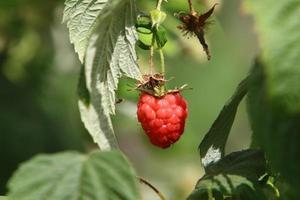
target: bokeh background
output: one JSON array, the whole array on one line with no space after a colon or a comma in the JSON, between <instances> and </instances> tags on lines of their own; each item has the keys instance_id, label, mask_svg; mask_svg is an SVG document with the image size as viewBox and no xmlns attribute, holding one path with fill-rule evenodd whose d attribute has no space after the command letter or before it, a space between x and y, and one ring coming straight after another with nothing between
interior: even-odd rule
<instances>
[{"instance_id":1,"label":"bokeh background","mask_svg":"<svg viewBox=\"0 0 300 200\"><path fill-rule=\"evenodd\" d=\"M17 168L20 163L39 153L51 153L69 150L88 152L96 148L80 120L77 104L77 98L76 94L79 70L81 66L69 40L66 26L61 23L64 0L0 0L0 195L7 193L6 184L8 179ZM151 145L139 125L135 116L138 93L134 91L128 91L134 83L127 79L122 79L117 96L124 99L123 103L117 105L117 115L113 117L115 131L121 147L132 162L138 174L146 179L159 188L169 199L178 200L184 199L192 190L197 180L203 173L197 148L204 135L230 96L241 79L246 76L257 51L257 39L254 32L252 18L245 13L240 0L220 1L204 0L193 0L198 11L204 12L215 3L220 3L217 7L206 35L212 54L212 60L208 62L197 39L184 37L176 27L179 23L173 14L180 11L187 11L188 7L185 0L171 0L163 5L163 9L169 14L164 24L168 32L169 40L165 48L167 72L167 78L176 77L168 83L169 87L179 86L187 83L192 89L183 92L189 104L189 116L186 126L186 130L180 141L167 150L161 150ZM227 152L244 149L250 144L251 132L248 122L245 103L240 106L227 146ZM138 50L141 69L144 73L148 73L148 51ZM148 11L154 8L156 0L137 0L139 10ZM159 199L147 187L141 186L146 199Z\"/></svg>"}]
</instances>

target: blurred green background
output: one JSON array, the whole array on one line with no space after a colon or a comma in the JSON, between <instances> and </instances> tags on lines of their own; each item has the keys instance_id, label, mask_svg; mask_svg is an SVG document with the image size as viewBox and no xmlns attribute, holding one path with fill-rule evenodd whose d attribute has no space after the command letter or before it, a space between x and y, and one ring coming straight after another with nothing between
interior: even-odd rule
<instances>
[{"instance_id":1,"label":"blurred green background","mask_svg":"<svg viewBox=\"0 0 300 200\"><path fill-rule=\"evenodd\" d=\"M76 90L80 65L77 57L69 40L66 26L61 23L63 8L63 0L1 0L0 5L0 195L6 192L6 182L21 162L27 160L36 154L57 152L71 149L86 152L96 147L81 123L77 105ZM167 72L167 78L176 77L169 83L170 87L178 86L188 83L193 89L182 92L189 103L189 116L185 132L180 141L167 150L161 150L151 145L142 131L135 116L138 93L130 91L130 80L122 79L118 93L119 97L126 100L122 103L117 105L117 115L113 117L116 134L122 149L133 163L138 174L154 184L171 199L183 199L191 192L197 180L203 173L197 148L202 138L241 79L247 75L253 59L257 50L257 39L254 32L251 18L244 13L240 0L220 1L212 20L212 25L208 28L206 36L212 53L212 60L208 62L197 39L193 38L185 38L176 27L179 22L172 14L181 11L188 11L186 1L176 0L169 0L169 3L163 4L163 8L169 14L164 24L168 32L169 41L165 48ZM245 105L241 105L227 147L227 152L246 148L250 144L251 131L248 123ZM148 60L148 51L138 50L140 66L143 72L147 74ZM154 8L155 0L137 0L139 10L148 11ZM195 6L199 12L204 12L217 1L195 1ZM158 198L146 187L142 187L147 200Z\"/></svg>"}]
</instances>

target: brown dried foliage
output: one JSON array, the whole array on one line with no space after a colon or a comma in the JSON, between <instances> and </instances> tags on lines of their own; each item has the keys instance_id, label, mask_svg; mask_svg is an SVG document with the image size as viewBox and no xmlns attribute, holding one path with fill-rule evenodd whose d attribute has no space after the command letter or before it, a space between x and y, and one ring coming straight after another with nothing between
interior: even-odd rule
<instances>
[{"instance_id":1,"label":"brown dried foliage","mask_svg":"<svg viewBox=\"0 0 300 200\"><path fill-rule=\"evenodd\" d=\"M183 23L180 25L176 27L179 29L186 35L196 36L198 39L203 48L203 49L207 55L207 59L210 60L211 56L208 45L206 42L205 37L205 30L207 26L212 22L208 20L209 18L213 13L214 9L217 4L215 4L212 8L205 13L200 15L192 9L190 13L186 14L187 13L179 13L178 16L179 20Z\"/></svg>"}]
</instances>

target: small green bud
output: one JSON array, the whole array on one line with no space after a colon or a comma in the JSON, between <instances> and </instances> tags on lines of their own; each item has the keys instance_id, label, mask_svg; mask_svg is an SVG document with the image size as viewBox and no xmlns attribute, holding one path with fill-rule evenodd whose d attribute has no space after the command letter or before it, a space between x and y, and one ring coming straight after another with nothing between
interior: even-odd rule
<instances>
[{"instance_id":1,"label":"small green bud","mask_svg":"<svg viewBox=\"0 0 300 200\"><path fill-rule=\"evenodd\" d=\"M153 28L155 26L159 26L163 23L166 18L167 14L166 16L166 13L156 9L151 11L150 10L150 14Z\"/></svg>"}]
</instances>

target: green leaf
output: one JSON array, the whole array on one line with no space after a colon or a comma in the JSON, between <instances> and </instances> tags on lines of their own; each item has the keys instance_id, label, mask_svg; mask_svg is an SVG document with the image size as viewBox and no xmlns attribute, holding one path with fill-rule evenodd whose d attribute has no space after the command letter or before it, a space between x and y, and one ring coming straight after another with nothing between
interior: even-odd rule
<instances>
[{"instance_id":1,"label":"green leaf","mask_svg":"<svg viewBox=\"0 0 300 200\"><path fill-rule=\"evenodd\" d=\"M255 28L258 34L261 50L259 60L253 70L254 72L251 80L248 103L249 114L253 131L253 136L256 143L264 149L271 166L275 171L279 171L283 178L290 184L294 191L298 191L300 184L299 180L300 176L300 160L299 162L300 148L299 144L300 136L300 128L299 124L300 120L300 70L299 66L300 58L300 31L299 33L300 22L298 18L300 11L300 0L288 0L275 2L270 0L263 1L255 0L246 0L245 5L248 12L253 15L255 22ZM293 198L288 197L285 199L300 199L299 191L297 194L292 194Z\"/></svg>"},{"instance_id":2,"label":"green leaf","mask_svg":"<svg viewBox=\"0 0 300 200\"><path fill-rule=\"evenodd\" d=\"M86 105L84 106L89 106L90 102L90 94L86 86L85 69L84 64L81 69L79 78L78 87L78 96L81 102L82 102Z\"/></svg>"},{"instance_id":3,"label":"green leaf","mask_svg":"<svg viewBox=\"0 0 300 200\"><path fill-rule=\"evenodd\" d=\"M81 62L83 62L86 50L88 46L89 39L94 30L97 23L98 16L100 15L106 5L107 0L100 1L98 0L66 0L63 18L63 22L67 24L68 29L69 27L70 39L71 43L74 43L75 50L78 54Z\"/></svg>"},{"instance_id":4,"label":"green leaf","mask_svg":"<svg viewBox=\"0 0 300 200\"><path fill-rule=\"evenodd\" d=\"M140 14L137 16L137 20L136 25L137 31L139 31L139 28L143 28L149 30L145 32L144 30L142 33L146 33L150 34L151 32L152 26L152 22L150 16L144 14Z\"/></svg>"},{"instance_id":5,"label":"green leaf","mask_svg":"<svg viewBox=\"0 0 300 200\"><path fill-rule=\"evenodd\" d=\"M154 37L157 48L160 49L164 47L167 42L167 40L166 31L164 27L160 26L153 28L153 37Z\"/></svg>"},{"instance_id":6,"label":"green leaf","mask_svg":"<svg viewBox=\"0 0 300 200\"><path fill-rule=\"evenodd\" d=\"M253 149L246 150L232 153L224 157L216 163L207 166L206 173L198 182L195 189L192 193L188 198L188 200L196 200L200 199L203 200L232 199L239 200L266 199L259 185L259 178L266 173L266 161L264 155L262 151Z\"/></svg>"},{"instance_id":7,"label":"green leaf","mask_svg":"<svg viewBox=\"0 0 300 200\"><path fill-rule=\"evenodd\" d=\"M195 189L192 193L187 199L190 200L221 200L225 199L244 200L250 200L257 199L265 200L266 198L258 186L254 184L242 176L232 175L221 174L207 179L203 179L199 181Z\"/></svg>"},{"instance_id":8,"label":"green leaf","mask_svg":"<svg viewBox=\"0 0 300 200\"><path fill-rule=\"evenodd\" d=\"M249 150L244 150L236 152L230 153L232 154L227 155L217 162L213 164L207 166L206 172L206 176L209 176L217 174L229 174L242 176L252 180L257 180L263 175L266 173L266 161L264 155L264 154L261 150L251 149L247 149Z\"/></svg>"},{"instance_id":9,"label":"green leaf","mask_svg":"<svg viewBox=\"0 0 300 200\"><path fill-rule=\"evenodd\" d=\"M255 30L257 30L261 49L261 61L263 64L263 70L265 74L265 97L268 101L269 105L274 109L275 108L281 112L286 112L291 114L300 113L300 69L299 65L300 59L299 55L300 53L300 34L299 30L300 24L300 0L292 0L276 1L276 3L272 0L245 0L245 6L249 13L252 14L255 20Z\"/></svg>"},{"instance_id":10,"label":"green leaf","mask_svg":"<svg viewBox=\"0 0 300 200\"><path fill-rule=\"evenodd\" d=\"M67 24L69 28L71 41L74 42L75 49L79 54L80 59L84 62L84 71L79 83L79 105L82 121L94 140L102 150L109 150L118 146L114 133L110 115L115 113L115 91L118 85L118 81L120 77L124 76L135 79L140 79L141 75L138 68L135 47L137 36L135 28L136 12L135 4L134 0L101 0L67 0L64 16L64 20Z\"/></svg>"},{"instance_id":11,"label":"green leaf","mask_svg":"<svg viewBox=\"0 0 300 200\"><path fill-rule=\"evenodd\" d=\"M300 167L300 159L299 161L300 149L299 145L300 137L300 124L299 126L300 118L300 114L287 114L272 108L267 97L266 75L265 74L263 64L258 61L253 69L253 73L249 81L248 110L252 128L253 130L253 136L256 142L266 153L267 158L274 170L279 171L284 178L295 188L298 188L300 173L299 169ZM298 196L300 200L300 195L298 191Z\"/></svg>"},{"instance_id":12,"label":"green leaf","mask_svg":"<svg viewBox=\"0 0 300 200\"><path fill-rule=\"evenodd\" d=\"M167 40L166 29L162 26L158 24L157 24L147 16L140 15L138 18L136 25L139 40L137 44L139 47L145 50L149 50L152 44L155 48L159 49L163 48L167 42ZM158 10L154 10L155 12L150 14L152 14L157 15L154 13ZM151 15L152 19L154 17ZM160 17L156 16L154 16L158 18Z\"/></svg>"},{"instance_id":13,"label":"green leaf","mask_svg":"<svg viewBox=\"0 0 300 200\"><path fill-rule=\"evenodd\" d=\"M152 24L150 16L145 15L143 14L139 14L137 18L136 27L138 35L138 37L137 46L144 50L150 50L152 41Z\"/></svg>"},{"instance_id":14,"label":"green leaf","mask_svg":"<svg viewBox=\"0 0 300 200\"><path fill-rule=\"evenodd\" d=\"M223 108L219 115L204 138L199 146L201 161L204 167L208 166L208 165L216 162L222 158L225 154L225 148L226 142L232 126L237 110L239 104L247 92L247 87L248 77L241 82L233 95L227 104Z\"/></svg>"},{"instance_id":15,"label":"green leaf","mask_svg":"<svg viewBox=\"0 0 300 200\"><path fill-rule=\"evenodd\" d=\"M293 0L277 1L267 0L263 1L257 0L245 0L245 6L249 13L253 15L255 23L255 29L257 32L261 49L259 59L254 69L254 74L251 79L251 85L249 91L248 106L255 142L265 150L266 156L274 170L279 171L285 180L290 183L298 197L286 199L300 199L299 184L300 170L299 172L300 164L299 158L300 152L300 145L299 147L300 133L300 69L299 65L300 59L300 34L299 30L300 24L300 0Z\"/></svg>"},{"instance_id":16,"label":"green leaf","mask_svg":"<svg viewBox=\"0 0 300 200\"><path fill-rule=\"evenodd\" d=\"M0 200L7 200L7 197L5 196L0 196Z\"/></svg>"},{"instance_id":17,"label":"green leaf","mask_svg":"<svg viewBox=\"0 0 300 200\"><path fill-rule=\"evenodd\" d=\"M167 14L166 13L156 9L152 10L151 9L150 14L153 28L155 26L159 27L165 20L167 16Z\"/></svg>"},{"instance_id":18,"label":"green leaf","mask_svg":"<svg viewBox=\"0 0 300 200\"><path fill-rule=\"evenodd\" d=\"M44 199L51 200L97 200L101 199L112 200L135 200L140 199L136 178L134 173L128 162L119 151L114 150L109 152L97 152L93 153L88 156L73 152L69 152L51 155L38 155L31 160L21 165L20 167L9 182L9 200L40 200Z\"/></svg>"},{"instance_id":19,"label":"green leaf","mask_svg":"<svg viewBox=\"0 0 300 200\"><path fill-rule=\"evenodd\" d=\"M150 50L151 46L152 45L148 45L143 42L144 41L138 40L137 45L139 47L144 50Z\"/></svg>"}]
</instances>

